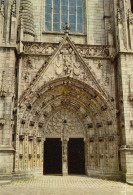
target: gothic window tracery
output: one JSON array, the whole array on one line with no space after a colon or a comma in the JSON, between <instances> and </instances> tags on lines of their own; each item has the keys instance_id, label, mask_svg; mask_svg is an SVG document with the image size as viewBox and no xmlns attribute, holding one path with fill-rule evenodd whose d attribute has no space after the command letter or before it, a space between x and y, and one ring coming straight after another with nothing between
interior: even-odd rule
<instances>
[{"instance_id":1,"label":"gothic window tracery","mask_svg":"<svg viewBox=\"0 0 133 195\"><path fill-rule=\"evenodd\" d=\"M52 32L63 32L64 30L65 23L67 22L70 27L70 32L73 33L83 33L83 0L46 0L45 5L45 31Z\"/></svg>"}]
</instances>

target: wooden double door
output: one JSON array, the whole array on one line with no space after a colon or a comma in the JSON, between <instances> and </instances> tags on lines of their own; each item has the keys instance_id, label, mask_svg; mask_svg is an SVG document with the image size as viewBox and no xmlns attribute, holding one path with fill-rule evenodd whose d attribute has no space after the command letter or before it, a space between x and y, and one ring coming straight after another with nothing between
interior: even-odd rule
<instances>
[{"instance_id":1,"label":"wooden double door","mask_svg":"<svg viewBox=\"0 0 133 195\"><path fill-rule=\"evenodd\" d=\"M61 139L57 138L48 138L44 143L44 174L63 174L62 171L63 158L62 157L62 143ZM85 156L84 147L84 143L83 139L79 138L70 138L67 144L67 164L68 174L85 174Z\"/></svg>"}]
</instances>

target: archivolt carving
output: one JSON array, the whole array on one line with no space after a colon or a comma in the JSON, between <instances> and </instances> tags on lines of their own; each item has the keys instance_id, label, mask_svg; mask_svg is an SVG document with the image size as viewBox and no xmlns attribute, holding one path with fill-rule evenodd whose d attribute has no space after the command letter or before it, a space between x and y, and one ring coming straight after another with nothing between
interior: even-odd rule
<instances>
[{"instance_id":1,"label":"archivolt carving","mask_svg":"<svg viewBox=\"0 0 133 195\"><path fill-rule=\"evenodd\" d=\"M18 123L19 120L23 122L18 124L17 143L24 144L29 143L22 149L23 157L17 156L17 153L21 155L19 152L19 147L17 147L16 154L16 159L18 159L20 163L22 161L26 164L25 160L29 154L28 159L30 156L31 161L39 163L43 161L43 148L37 151L37 147L41 148L41 142L43 147L43 143L44 138L51 137L60 137L66 139L70 137L81 137L86 139L86 152L87 166L91 168L98 168L109 167L110 162L114 163L114 160L117 159L117 153L115 153L118 143L118 139L116 129L116 122L114 118L114 114L113 108L98 92L94 90L89 86L84 83L72 78L62 78L54 81L40 88L36 94L31 94L28 99L28 101L23 103L22 108L19 109L23 112L19 112ZM24 140L19 142L19 135L24 135ZM65 150L63 147L63 157L65 158ZM117 169L117 166L113 166L112 165L113 169ZM31 149L34 144L34 150ZM23 117L26 120L22 121ZM36 153L38 156L36 159ZM17 166L17 160L16 161Z\"/></svg>"},{"instance_id":2,"label":"archivolt carving","mask_svg":"<svg viewBox=\"0 0 133 195\"><path fill-rule=\"evenodd\" d=\"M45 128L45 134L63 134L64 136L67 135L76 135L81 134L79 135L84 135L84 127L82 123L81 123L79 118L77 117L75 113L69 110L65 109L59 111L58 112L53 114L52 116L49 120Z\"/></svg>"}]
</instances>

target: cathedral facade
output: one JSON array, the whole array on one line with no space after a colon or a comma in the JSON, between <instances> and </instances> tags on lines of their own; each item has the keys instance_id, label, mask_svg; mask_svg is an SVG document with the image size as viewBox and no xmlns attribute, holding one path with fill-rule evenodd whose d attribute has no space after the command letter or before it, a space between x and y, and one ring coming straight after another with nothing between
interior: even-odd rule
<instances>
[{"instance_id":1,"label":"cathedral facade","mask_svg":"<svg viewBox=\"0 0 133 195\"><path fill-rule=\"evenodd\" d=\"M133 75L133 69L132 65L133 55L133 1L127 0L0 0L0 179L10 179L14 177L23 177L38 174L59 174L63 175L74 174L84 174L90 177L100 177L115 180L123 180L131 184L133 183Z\"/></svg>"}]
</instances>

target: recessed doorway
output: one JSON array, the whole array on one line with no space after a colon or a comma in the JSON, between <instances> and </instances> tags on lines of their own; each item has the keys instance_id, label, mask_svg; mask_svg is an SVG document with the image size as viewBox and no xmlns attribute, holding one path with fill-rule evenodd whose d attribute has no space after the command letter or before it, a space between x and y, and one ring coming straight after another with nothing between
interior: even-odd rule
<instances>
[{"instance_id":1,"label":"recessed doorway","mask_svg":"<svg viewBox=\"0 0 133 195\"><path fill-rule=\"evenodd\" d=\"M68 174L85 174L85 159L84 144L84 140L81 138L70 138L68 144Z\"/></svg>"},{"instance_id":2,"label":"recessed doorway","mask_svg":"<svg viewBox=\"0 0 133 195\"><path fill-rule=\"evenodd\" d=\"M57 138L48 138L44 143L44 174L62 174L62 144L61 139Z\"/></svg>"}]
</instances>

